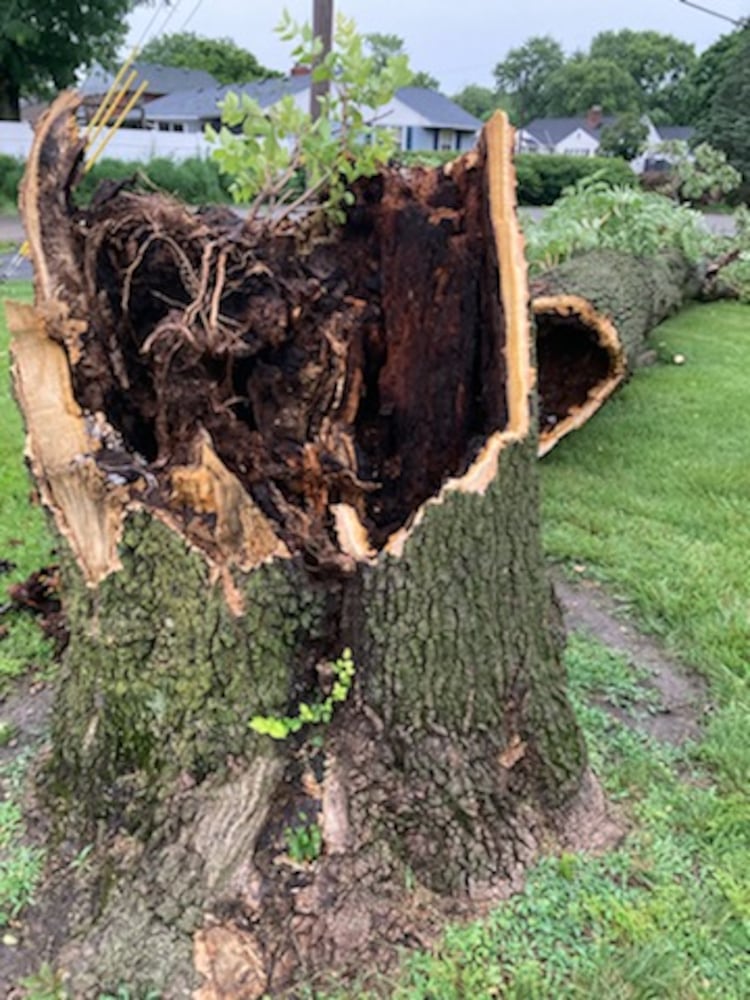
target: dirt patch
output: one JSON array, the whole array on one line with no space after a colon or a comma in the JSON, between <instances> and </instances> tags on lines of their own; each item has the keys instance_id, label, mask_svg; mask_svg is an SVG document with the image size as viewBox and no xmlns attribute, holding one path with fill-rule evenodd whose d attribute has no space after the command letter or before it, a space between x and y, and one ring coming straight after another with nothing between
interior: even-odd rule
<instances>
[{"instance_id":1,"label":"dirt patch","mask_svg":"<svg viewBox=\"0 0 750 1000\"><path fill-rule=\"evenodd\" d=\"M707 684L667 652L658 640L640 632L627 620L622 606L593 581L571 582L558 573L554 575L556 592L563 608L565 622L567 629L588 632L614 652L621 654L633 665L648 672L650 685L659 693L660 703L658 711L635 716L620 709L611 709L623 722L646 733L660 741L676 745L700 738L702 720L710 704Z\"/></svg>"}]
</instances>

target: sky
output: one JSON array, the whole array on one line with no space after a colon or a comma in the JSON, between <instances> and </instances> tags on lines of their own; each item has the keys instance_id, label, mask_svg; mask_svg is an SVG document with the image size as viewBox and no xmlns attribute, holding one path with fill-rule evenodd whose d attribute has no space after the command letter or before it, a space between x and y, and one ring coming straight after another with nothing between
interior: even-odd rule
<instances>
[{"instance_id":1,"label":"sky","mask_svg":"<svg viewBox=\"0 0 750 1000\"><path fill-rule=\"evenodd\" d=\"M470 83L492 86L492 70L511 48L519 46L532 35L548 34L557 39L568 53L587 48L592 37L600 31L626 28L667 33L694 44L700 52L733 26L677 0L394 0L335 0L335 9L354 18L361 32L393 33L402 37L413 69L427 71L440 81L442 91L454 94ZM250 51L265 65L285 72L290 68L289 45L280 41L273 31L285 6L296 20L311 20L312 0L168 0L156 0L156 5L144 5L132 15L128 48L160 34L186 30L210 37L227 37ZM734 19L750 16L750 0L695 0L702 5Z\"/></svg>"}]
</instances>

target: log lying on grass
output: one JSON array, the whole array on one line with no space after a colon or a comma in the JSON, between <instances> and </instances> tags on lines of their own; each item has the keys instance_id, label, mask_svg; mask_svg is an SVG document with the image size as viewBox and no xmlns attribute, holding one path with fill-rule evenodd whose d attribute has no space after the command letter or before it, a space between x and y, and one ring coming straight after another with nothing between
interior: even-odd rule
<instances>
[{"instance_id":1,"label":"log lying on grass","mask_svg":"<svg viewBox=\"0 0 750 1000\"><path fill-rule=\"evenodd\" d=\"M22 205L35 271L36 306L10 308L16 392L26 420L30 468L58 530L70 637L55 707L49 778L59 805L97 845L85 910L68 931L75 939L51 959L65 966L76 997L119 983L156 986L166 996L253 997L280 989L305 973L386 963L464 898L508 890L544 839L561 832L573 802L590 805L583 744L565 693L560 628L539 545L536 451L525 268L515 216L510 129L501 115L487 125L477 151L440 170L388 171L359 185L346 225L332 232L242 224L229 213L193 213L165 197L116 191L80 211L70 195L84 150L74 124L76 99L60 98L38 128L23 187ZM356 668L353 689L326 726L308 726L278 742L249 728L249 718L298 720L330 698L333 663L350 646ZM299 842L314 844L312 856L300 857ZM415 912L412 879L424 905Z\"/></svg>"},{"instance_id":2,"label":"log lying on grass","mask_svg":"<svg viewBox=\"0 0 750 1000\"><path fill-rule=\"evenodd\" d=\"M639 258L614 250L599 250L573 258L531 282L532 308L536 323L539 402L539 455L545 455L565 435L581 426L596 412L635 367L652 329L696 295L701 285L697 269L677 254L664 254L656 258Z\"/></svg>"}]
</instances>

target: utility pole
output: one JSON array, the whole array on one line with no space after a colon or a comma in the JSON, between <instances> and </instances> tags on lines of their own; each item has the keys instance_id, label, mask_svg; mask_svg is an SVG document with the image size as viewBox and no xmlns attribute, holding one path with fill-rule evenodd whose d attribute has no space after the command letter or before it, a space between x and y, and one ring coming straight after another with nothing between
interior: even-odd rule
<instances>
[{"instance_id":1,"label":"utility pole","mask_svg":"<svg viewBox=\"0 0 750 1000\"><path fill-rule=\"evenodd\" d=\"M321 58L323 58L331 51L333 26L333 0L313 0L313 33L316 38L320 38L323 44ZM330 81L321 81L317 82L311 81L310 115L314 122L320 115L320 101L328 92L330 88Z\"/></svg>"}]
</instances>

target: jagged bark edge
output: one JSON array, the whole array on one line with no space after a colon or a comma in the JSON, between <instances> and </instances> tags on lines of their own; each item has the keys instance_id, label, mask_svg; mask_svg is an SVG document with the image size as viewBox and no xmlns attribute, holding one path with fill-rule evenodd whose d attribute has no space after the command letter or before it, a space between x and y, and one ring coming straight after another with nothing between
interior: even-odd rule
<instances>
[{"instance_id":1,"label":"jagged bark edge","mask_svg":"<svg viewBox=\"0 0 750 1000\"><path fill-rule=\"evenodd\" d=\"M540 431L538 457L544 457L563 437L584 425L614 392L624 380L627 372L627 359L617 328L609 317L598 311L590 301L580 296L560 294L532 298L532 312L535 318L544 314L555 313L562 316L576 316L584 326L596 333L599 345L607 354L610 360L610 367L607 377L591 386L585 403L571 408L566 418L560 421L552 429Z\"/></svg>"}]
</instances>

